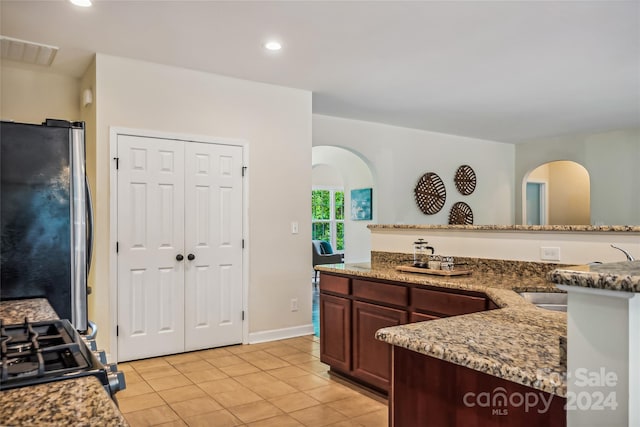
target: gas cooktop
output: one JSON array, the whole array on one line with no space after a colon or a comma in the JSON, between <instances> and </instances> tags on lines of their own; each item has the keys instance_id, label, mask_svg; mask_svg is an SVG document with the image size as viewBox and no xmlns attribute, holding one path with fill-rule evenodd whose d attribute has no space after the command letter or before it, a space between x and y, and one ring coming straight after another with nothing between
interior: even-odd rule
<instances>
[{"instance_id":1,"label":"gas cooktop","mask_svg":"<svg viewBox=\"0 0 640 427\"><path fill-rule=\"evenodd\" d=\"M125 388L124 375L117 371L115 364L107 366L104 352L94 352L91 348L96 343L85 341L68 320L63 319L38 322L30 322L26 319L22 324L5 325L0 322L0 390L8 389L92 375L98 378L112 397L116 392Z\"/></svg>"}]
</instances>

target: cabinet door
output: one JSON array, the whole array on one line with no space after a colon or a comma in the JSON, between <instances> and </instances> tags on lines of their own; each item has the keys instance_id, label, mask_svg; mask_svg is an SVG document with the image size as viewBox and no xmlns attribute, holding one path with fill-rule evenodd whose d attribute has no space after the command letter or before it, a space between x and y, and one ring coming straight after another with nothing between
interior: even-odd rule
<instances>
[{"instance_id":1,"label":"cabinet door","mask_svg":"<svg viewBox=\"0 0 640 427\"><path fill-rule=\"evenodd\" d=\"M351 300L324 294L320 294L320 341L321 361L331 366L331 368L346 373L350 372L351 364Z\"/></svg>"},{"instance_id":2,"label":"cabinet door","mask_svg":"<svg viewBox=\"0 0 640 427\"><path fill-rule=\"evenodd\" d=\"M353 366L352 375L357 378L384 391L388 391L391 371L391 345L375 339L375 332L381 328L408 323L408 316L406 311L355 301L353 305L354 338L353 347Z\"/></svg>"}]
</instances>

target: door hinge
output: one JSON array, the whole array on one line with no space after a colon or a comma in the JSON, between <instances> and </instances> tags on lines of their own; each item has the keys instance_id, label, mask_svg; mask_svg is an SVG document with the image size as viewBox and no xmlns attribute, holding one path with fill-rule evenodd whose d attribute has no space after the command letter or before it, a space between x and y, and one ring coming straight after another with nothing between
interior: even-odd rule
<instances>
[{"instance_id":1,"label":"door hinge","mask_svg":"<svg viewBox=\"0 0 640 427\"><path fill-rule=\"evenodd\" d=\"M242 319L244 322L245 318L245 313L246 312L242 311Z\"/></svg>"},{"instance_id":2,"label":"door hinge","mask_svg":"<svg viewBox=\"0 0 640 427\"><path fill-rule=\"evenodd\" d=\"M116 242L116 253L120 252L119 251L119 242Z\"/></svg>"},{"instance_id":3,"label":"door hinge","mask_svg":"<svg viewBox=\"0 0 640 427\"><path fill-rule=\"evenodd\" d=\"M242 249L246 248L245 247L245 241L246 240L242 239Z\"/></svg>"},{"instance_id":4,"label":"door hinge","mask_svg":"<svg viewBox=\"0 0 640 427\"><path fill-rule=\"evenodd\" d=\"M247 168L248 167L244 166L242 168L242 174L243 178L245 175L245 171L246 173Z\"/></svg>"},{"instance_id":5,"label":"door hinge","mask_svg":"<svg viewBox=\"0 0 640 427\"><path fill-rule=\"evenodd\" d=\"M116 168L118 171L119 167L119 157L115 157L113 158L116 162Z\"/></svg>"},{"instance_id":6,"label":"door hinge","mask_svg":"<svg viewBox=\"0 0 640 427\"><path fill-rule=\"evenodd\" d=\"M119 325L117 325L116 328L116 336L119 336Z\"/></svg>"}]
</instances>

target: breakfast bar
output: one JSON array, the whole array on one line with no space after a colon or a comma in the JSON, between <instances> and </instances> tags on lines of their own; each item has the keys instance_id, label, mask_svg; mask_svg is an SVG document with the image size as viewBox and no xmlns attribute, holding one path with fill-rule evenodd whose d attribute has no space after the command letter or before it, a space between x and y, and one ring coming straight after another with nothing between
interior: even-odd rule
<instances>
[{"instance_id":1,"label":"breakfast bar","mask_svg":"<svg viewBox=\"0 0 640 427\"><path fill-rule=\"evenodd\" d=\"M558 269L551 274L550 278L560 288L568 293L567 334L569 349L567 364L568 426L593 427L605 425L612 427L640 426L640 367L638 363L640 359L640 261L630 260L621 262L576 266Z\"/></svg>"},{"instance_id":2,"label":"breakfast bar","mask_svg":"<svg viewBox=\"0 0 640 427\"><path fill-rule=\"evenodd\" d=\"M566 368L560 343L566 336L566 313L536 307L521 296L519 292L562 292L547 280L547 274L558 266L553 264L513 262L501 260L459 259L474 269L473 274L462 276L435 276L398 271L397 266L407 261L400 254L372 252L372 264L341 264L320 266L321 318L323 311L323 296L330 302L321 325L328 321L334 301L351 298L349 307L354 311L351 341L352 356L349 364L331 364L332 357L324 357L334 373L364 383L373 375L362 375L368 366L378 377L383 376L379 366L369 362L373 351L364 351L367 340L359 335L368 321L379 326L385 317L371 310L374 304L384 305L387 310L400 310L400 306L373 300L357 288L364 282L373 288L381 286L409 287L406 321L400 320L374 331L372 339L391 346L376 348L375 354L388 353L389 374L387 390L390 402L390 418L398 426L428 418L436 425L460 425L464 422L483 420L483 425L491 425L506 417L516 425L529 425L524 422L563 426L565 422ZM534 397L539 401L530 407L509 403L505 406L482 406L472 399L495 390ZM321 353L328 356L337 353L332 347L334 328L321 332ZM426 290L431 301L442 297L451 305L421 310L419 300ZM331 284L335 277L348 278L352 286L352 295L339 294ZM474 310L460 310L458 301L463 298L483 298L487 298L485 307L478 305ZM363 317L359 308L365 304L369 310ZM469 407L464 406L464 393L476 393L467 395ZM463 384L463 390L456 390L454 384ZM372 383L380 389L381 382Z\"/></svg>"}]
</instances>

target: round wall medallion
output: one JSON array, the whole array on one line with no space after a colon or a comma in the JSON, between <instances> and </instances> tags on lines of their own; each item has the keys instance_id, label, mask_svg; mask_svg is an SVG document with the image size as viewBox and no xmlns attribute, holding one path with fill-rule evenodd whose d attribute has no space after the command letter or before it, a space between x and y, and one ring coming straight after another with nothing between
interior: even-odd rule
<instances>
[{"instance_id":1,"label":"round wall medallion","mask_svg":"<svg viewBox=\"0 0 640 427\"><path fill-rule=\"evenodd\" d=\"M473 225L473 214L472 210L469 205L463 202L456 202L452 207L450 211L449 218L449 224L454 225Z\"/></svg>"},{"instance_id":2,"label":"round wall medallion","mask_svg":"<svg viewBox=\"0 0 640 427\"><path fill-rule=\"evenodd\" d=\"M444 183L438 175L429 171L419 179L414 190L415 201L420 209L424 214L431 215L440 211L444 205L446 200L446 191Z\"/></svg>"},{"instance_id":3,"label":"round wall medallion","mask_svg":"<svg viewBox=\"0 0 640 427\"><path fill-rule=\"evenodd\" d=\"M470 195L475 190L476 184L476 176L474 170L470 166L466 165L461 165L457 170L454 179L455 185L459 192L464 195Z\"/></svg>"}]
</instances>

